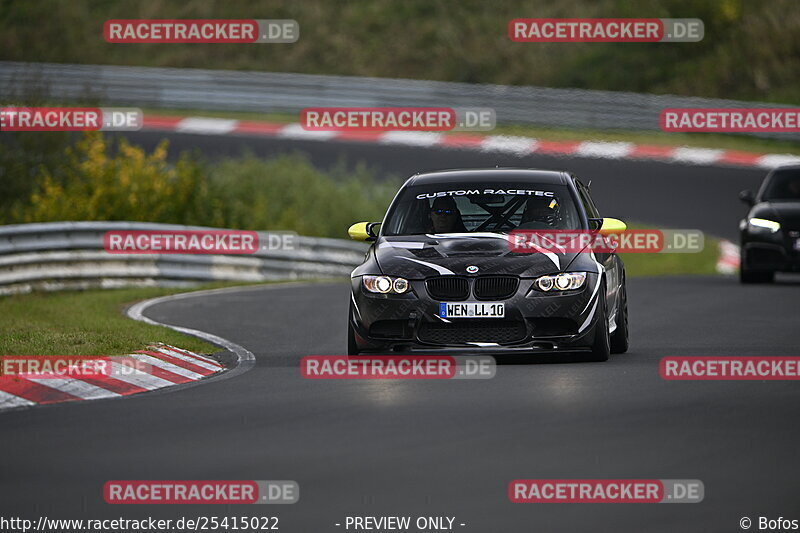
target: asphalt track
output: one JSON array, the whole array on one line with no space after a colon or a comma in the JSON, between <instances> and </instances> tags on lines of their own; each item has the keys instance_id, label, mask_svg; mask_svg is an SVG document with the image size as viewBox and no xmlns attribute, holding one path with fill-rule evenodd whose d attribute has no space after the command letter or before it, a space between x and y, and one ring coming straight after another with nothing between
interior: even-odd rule
<instances>
[{"instance_id":1,"label":"asphalt track","mask_svg":"<svg viewBox=\"0 0 800 533\"><path fill-rule=\"evenodd\" d=\"M524 359L499 366L495 379L479 381L322 381L302 379L298 365L302 355L344 353L347 286L342 283L248 289L162 303L145 311L151 319L210 332L244 346L255 354L256 366L244 375L170 393L41 408L0 414L4 442L0 456L0 516L77 518L173 516L279 515L281 532L341 531L345 515L455 515L458 530L485 532L560 531L738 531L741 516L798 517L797 443L800 439L798 388L793 382L666 382L658 376L658 360L665 355L799 355L797 314L800 285L789 281L770 286L743 286L725 277L629 279L632 349L604 364L573 362L567 356L552 365ZM654 214L642 221L697 228L722 234L719 217L737 218L731 204L739 187L757 184L762 171L592 160L561 160L563 168L593 170L596 194L604 214L613 212L599 184L636 184L635 206L617 205L629 213ZM291 479L300 483L300 502L290 506L173 507L109 506L102 501L102 484L110 479ZM511 504L506 496L508 482L520 478L602 478L701 479L705 486L705 501L695 504ZM487 155L378 147L362 153L376 160L393 151L404 173L409 165L467 166L486 163ZM669 210L691 181L703 191L708 213ZM211 147L228 141L201 136L181 136L180 142ZM505 160L498 164L540 166L542 157ZM337 147L313 143L332 157ZM358 145L337 148L359 156ZM670 197L652 191L676 189ZM385 169L400 173L387 158Z\"/></svg>"}]
</instances>

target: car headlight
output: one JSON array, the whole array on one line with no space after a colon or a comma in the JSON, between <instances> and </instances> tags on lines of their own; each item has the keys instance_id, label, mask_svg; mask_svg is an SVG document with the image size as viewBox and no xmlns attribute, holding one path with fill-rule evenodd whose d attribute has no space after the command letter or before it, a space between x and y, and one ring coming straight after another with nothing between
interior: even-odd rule
<instances>
[{"instance_id":1,"label":"car headlight","mask_svg":"<svg viewBox=\"0 0 800 533\"><path fill-rule=\"evenodd\" d=\"M766 229L773 233L779 231L781 227L780 223L775 221L759 218L751 218L748 222L750 229Z\"/></svg>"},{"instance_id":2,"label":"car headlight","mask_svg":"<svg viewBox=\"0 0 800 533\"><path fill-rule=\"evenodd\" d=\"M581 288L584 284L586 279L586 274L581 272L575 272L573 273L562 273L555 275L542 276L536 279L533 285L535 289L545 292L558 291L567 291Z\"/></svg>"},{"instance_id":3,"label":"car headlight","mask_svg":"<svg viewBox=\"0 0 800 533\"><path fill-rule=\"evenodd\" d=\"M373 293L388 294L401 294L407 292L409 288L409 284L406 279L397 277L381 276L373 276L365 275L362 279L363 286L368 291Z\"/></svg>"}]
</instances>

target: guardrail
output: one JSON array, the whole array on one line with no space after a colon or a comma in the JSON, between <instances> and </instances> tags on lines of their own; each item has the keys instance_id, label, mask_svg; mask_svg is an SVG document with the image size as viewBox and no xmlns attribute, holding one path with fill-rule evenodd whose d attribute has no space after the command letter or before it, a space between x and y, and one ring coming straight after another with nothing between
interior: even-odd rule
<instances>
[{"instance_id":1,"label":"guardrail","mask_svg":"<svg viewBox=\"0 0 800 533\"><path fill-rule=\"evenodd\" d=\"M367 246L362 243L346 240L295 236L293 249L260 250L253 254L241 255L155 254L113 254L103 251L103 236L108 231L155 230L159 231L212 230L219 228L135 222L55 222L0 226L0 295L26 292L86 288L112 288L128 286L180 286L212 281L249 281L288 280L348 276L354 267L362 262ZM264 243L272 232L258 232Z\"/></svg>"},{"instance_id":2,"label":"guardrail","mask_svg":"<svg viewBox=\"0 0 800 533\"><path fill-rule=\"evenodd\" d=\"M662 108L777 108L790 106L754 102L606 91L442 82L414 80L218 70L8 62L0 62L0 95L10 102L35 96L44 100L63 102L94 102L112 105L181 109L295 113L306 107L351 106L484 107L495 109L498 122L588 129L659 130L659 118ZM795 140L800 138L797 133L760 133L751 135Z\"/></svg>"}]
</instances>

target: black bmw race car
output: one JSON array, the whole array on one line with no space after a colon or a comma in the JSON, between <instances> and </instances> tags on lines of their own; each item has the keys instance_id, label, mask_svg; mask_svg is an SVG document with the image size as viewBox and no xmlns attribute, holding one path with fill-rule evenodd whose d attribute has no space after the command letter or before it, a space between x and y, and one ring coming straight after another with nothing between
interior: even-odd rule
<instances>
[{"instance_id":1,"label":"black bmw race car","mask_svg":"<svg viewBox=\"0 0 800 533\"><path fill-rule=\"evenodd\" d=\"M566 172L516 169L450 170L416 175L407 180L393 200L382 223L357 223L348 230L353 239L373 242L363 263L353 271L348 331L348 354L401 352L408 353L522 353L587 352L590 360L605 361L611 354L628 350L628 315L623 261L613 252L597 253L590 249L521 253L509 245L509 235L515 230L625 230L625 224L615 219L601 219L587 188L578 178Z\"/></svg>"},{"instance_id":2,"label":"black bmw race car","mask_svg":"<svg viewBox=\"0 0 800 533\"><path fill-rule=\"evenodd\" d=\"M768 174L756 195L748 190L740 192L740 199L751 207L746 218L740 221L741 246L740 279L742 283L762 283L773 282L775 272L800 272L800 166L788 166L775 169Z\"/></svg>"}]
</instances>

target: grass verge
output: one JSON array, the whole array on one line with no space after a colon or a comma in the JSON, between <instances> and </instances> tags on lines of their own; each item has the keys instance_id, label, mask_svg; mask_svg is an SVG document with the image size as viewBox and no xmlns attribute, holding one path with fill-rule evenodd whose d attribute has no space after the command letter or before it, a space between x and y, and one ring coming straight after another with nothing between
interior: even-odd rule
<instances>
[{"instance_id":1,"label":"grass verge","mask_svg":"<svg viewBox=\"0 0 800 533\"><path fill-rule=\"evenodd\" d=\"M625 264L626 274L631 277L677 275L707 275L716 274L716 265L719 255L719 239L705 235L703 250L697 253L621 253L620 256ZM632 230L638 230L659 229L647 225L633 222L628 224L628 228Z\"/></svg>"},{"instance_id":2,"label":"grass verge","mask_svg":"<svg viewBox=\"0 0 800 533\"><path fill-rule=\"evenodd\" d=\"M181 292L241 285L241 283L212 283L188 289L160 288L155 287L106 290L69 291L54 293L33 293L0 297L0 355L120 355L141 349L153 342L162 342L200 353L213 353L220 350L216 346L161 326L155 326L132 320L122 313L125 307L142 300Z\"/></svg>"},{"instance_id":3,"label":"grass verge","mask_svg":"<svg viewBox=\"0 0 800 533\"><path fill-rule=\"evenodd\" d=\"M625 264L626 275L630 277L680 275L709 275L716 274L716 264L718 257L718 241L707 237L702 253L624 253L620 255Z\"/></svg>"}]
</instances>

